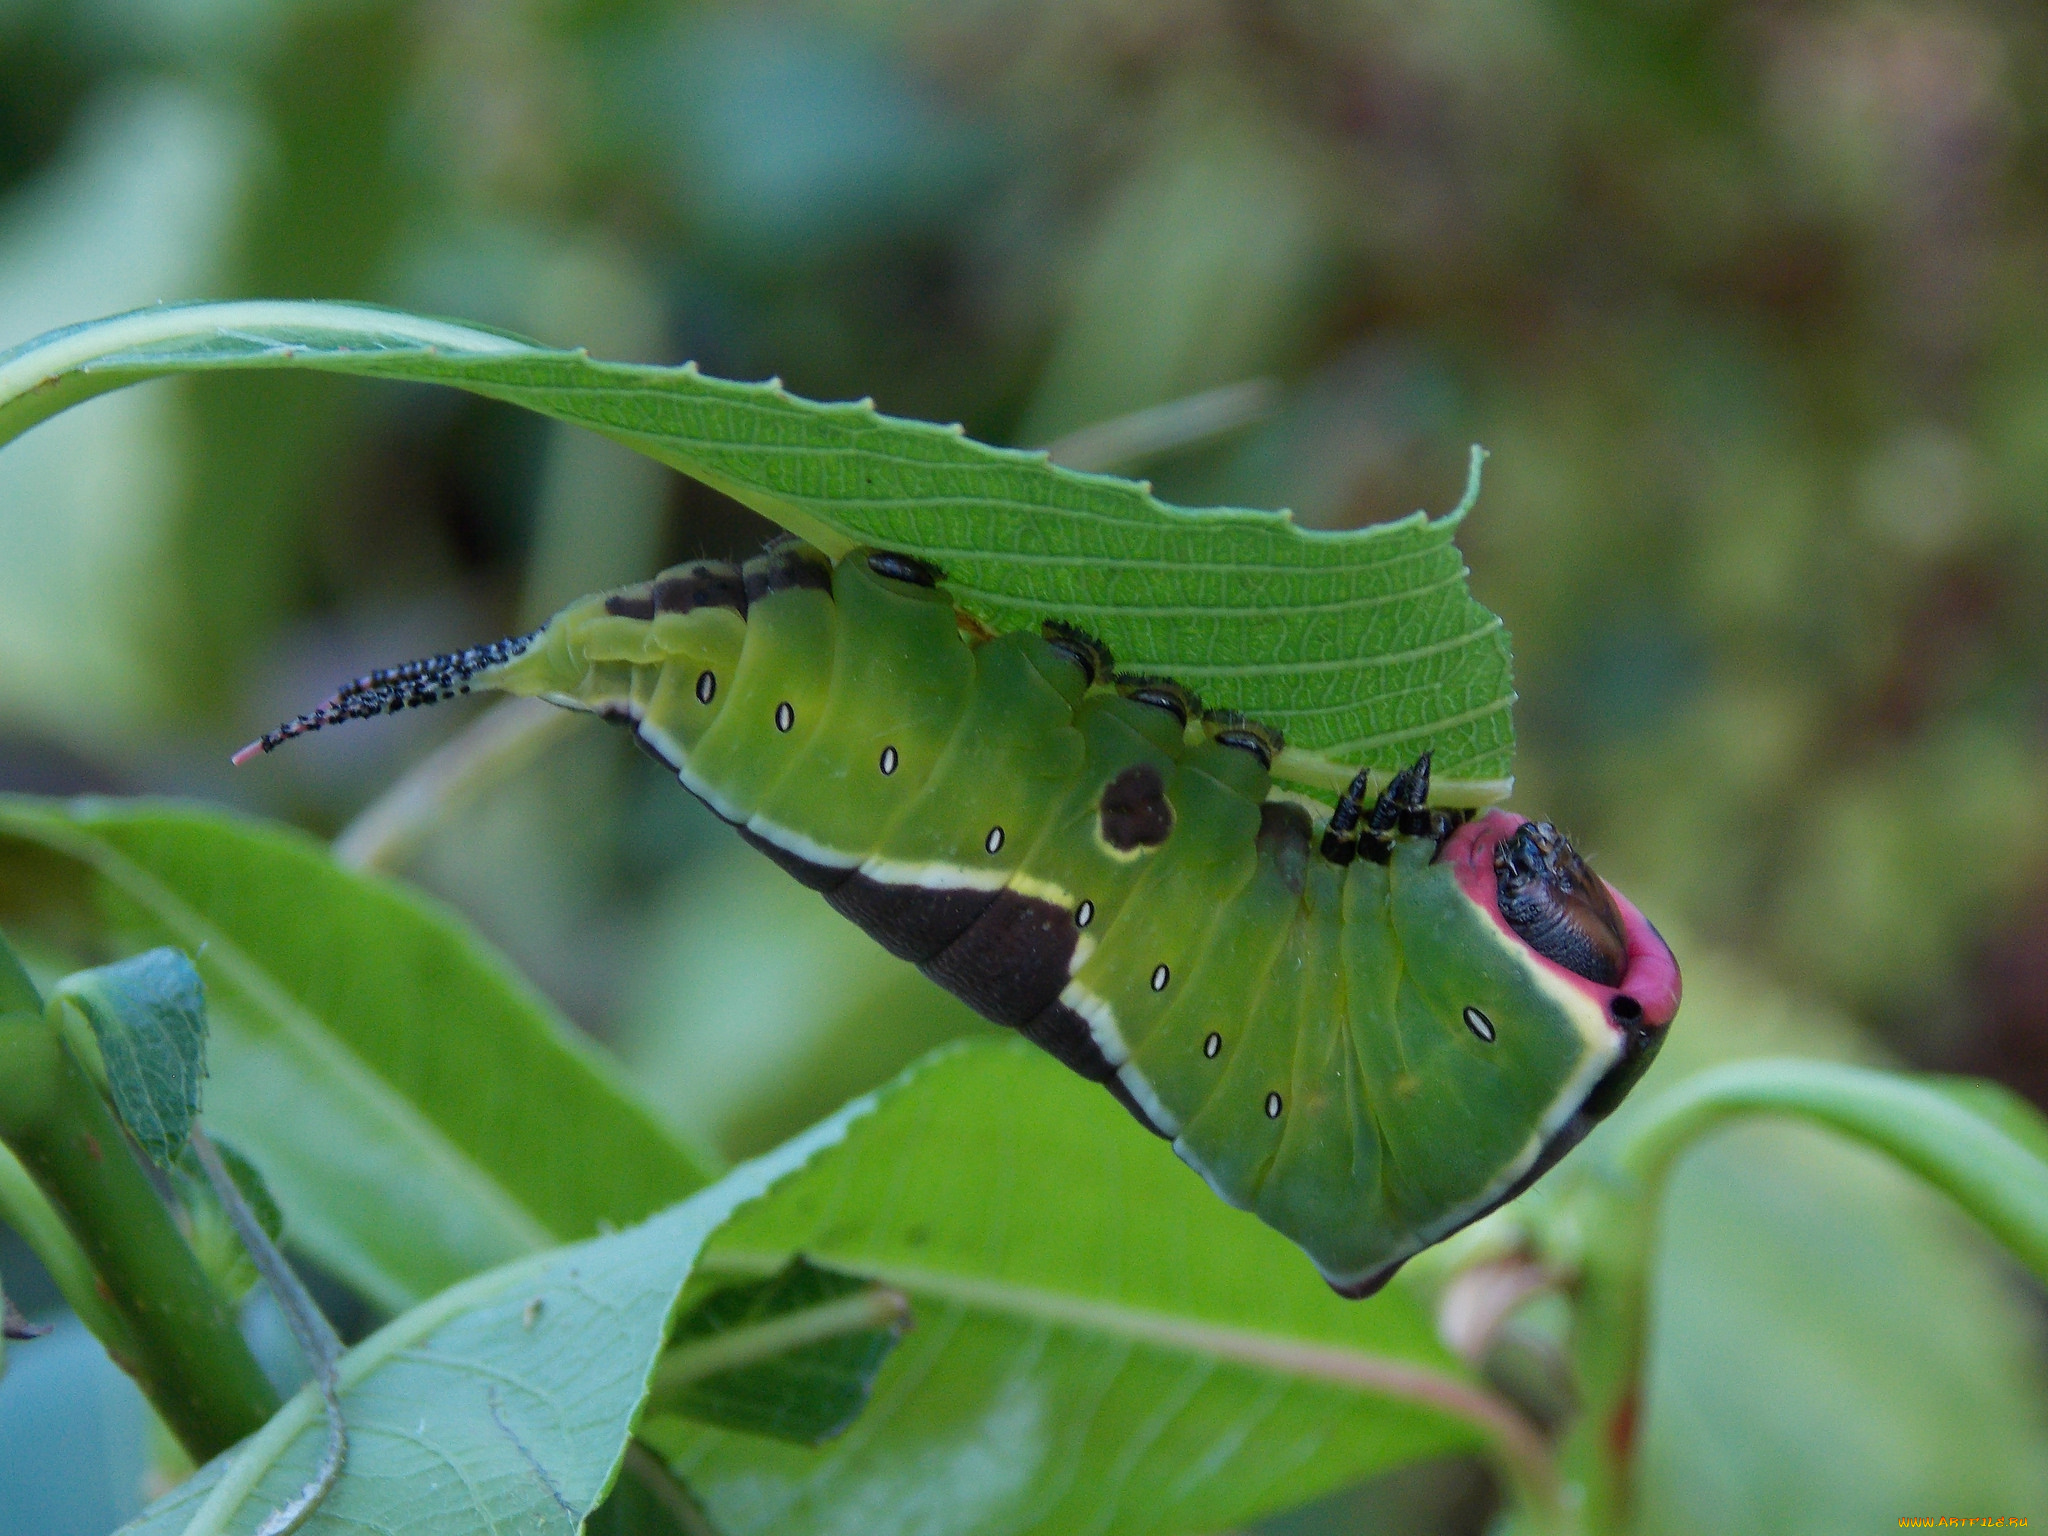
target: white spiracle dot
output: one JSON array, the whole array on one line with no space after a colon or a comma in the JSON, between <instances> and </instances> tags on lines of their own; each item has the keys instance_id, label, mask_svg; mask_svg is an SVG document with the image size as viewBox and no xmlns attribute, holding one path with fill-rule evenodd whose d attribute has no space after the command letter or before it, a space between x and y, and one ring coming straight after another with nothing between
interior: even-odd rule
<instances>
[{"instance_id":1,"label":"white spiracle dot","mask_svg":"<svg viewBox=\"0 0 2048 1536\"><path fill-rule=\"evenodd\" d=\"M1004 832L1002 826L992 827L986 838L984 846L987 852L992 855L998 853L1004 844Z\"/></svg>"},{"instance_id":2,"label":"white spiracle dot","mask_svg":"<svg viewBox=\"0 0 2048 1536\"><path fill-rule=\"evenodd\" d=\"M1270 1092L1266 1097L1264 1106L1266 1115L1270 1119L1277 1119L1282 1112L1283 1104L1281 1095L1277 1092Z\"/></svg>"},{"instance_id":3,"label":"white spiracle dot","mask_svg":"<svg viewBox=\"0 0 2048 1536\"><path fill-rule=\"evenodd\" d=\"M700 673L695 686L695 695L699 702L706 705L712 702L716 692L716 679L712 670L706 670Z\"/></svg>"},{"instance_id":4,"label":"white spiracle dot","mask_svg":"<svg viewBox=\"0 0 2048 1536\"><path fill-rule=\"evenodd\" d=\"M885 776L893 775L897 768L899 761L897 749L892 746L886 746L881 755L879 764L880 772Z\"/></svg>"},{"instance_id":5,"label":"white spiracle dot","mask_svg":"<svg viewBox=\"0 0 2048 1536\"><path fill-rule=\"evenodd\" d=\"M1488 1016L1476 1007L1466 1006L1463 1011L1464 1022L1473 1034L1483 1042L1492 1043L1496 1038L1496 1028Z\"/></svg>"},{"instance_id":6,"label":"white spiracle dot","mask_svg":"<svg viewBox=\"0 0 2048 1536\"><path fill-rule=\"evenodd\" d=\"M794 708L789 702L785 701L778 704L774 716L775 726L779 732L787 733L792 729L794 722Z\"/></svg>"},{"instance_id":7,"label":"white spiracle dot","mask_svg":"<svg viewBox=\"0 0 2048 1536\"><path fill-rule=\"evenodd\" d=\"M1213 1059L1219 1054L1222 1044L1222 1038L1220 1033L1212 1032L1206 1036L1203 1046L1204 1058Z\"/></svg>"},{"instance_id":8,"label":"white spiracle dot","mask_svg":"<svg viewBox=\"0 0 2048 1536\"><path fill-rule=\"evenodd\" d=\"M1156 992L1162 992L1166 987L1170 978L1170 971L1168 966L1163 963L1156 967L1151 976L1150 981L1151 989Z\"/></svg>"},{"instance_id":9,"label":"white spiracle dot","mask_svg":"<svg viewBox=\"0 0 2048 1536\"><path fill-rule=\"evenodd\" d=\"M1094 905L1091 900L1083 900L1075 912L1075 922L1077 927L1086 928L1092 921L1095 911Z\"/></svg>"}]
</instances>

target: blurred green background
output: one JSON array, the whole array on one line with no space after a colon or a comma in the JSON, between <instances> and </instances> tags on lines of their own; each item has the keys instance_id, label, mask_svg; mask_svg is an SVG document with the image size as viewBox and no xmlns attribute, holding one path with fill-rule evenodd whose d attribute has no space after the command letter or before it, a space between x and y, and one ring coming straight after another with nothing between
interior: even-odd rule
<instances>
[{"instance_id":1,"label":"blurred green background","mask_svg":"<svg viewBox=\"0 0 2048 1536\"><path fill-rule=\"evenodd\" d=\"M1680 1030L1769 1013L1772 1046L1986 1073L2048 1103L2048 12L2023 0L1813 5L1712 0L588 0L0 0L0 342L160 299L271 296L357 298L492 323L608 358L678 363L964 425L984 440L1100 452L1078 429L1240 382L1237 427L1109 467L1148 474L1170 500L1292 507L1305 525L1345 527L1456 501L1469 442L1495 454L1463 542L1477 592L1514 634L1521 694L1517 806L1563 822L1607 876L1734 979L1700 991ZM0 790L194 794L334 833L472 715L454 707L335 735L231 774L227 751L366 667L515 630L574 594L692 556L746 554L770 532L756 517L609 444L458 394L283 375L131 390L44 425L0 457ZM647 1095L692 1137L734 1157L770 1144L974 1021L725 834L618 736L590 727L466 808L413 854L404 871L466 912L582 1024L624 1051ZM2019 1456L2044 1445L2038 1297L1974 1251L1985 1357L2006 1361ZM1468 1529L1486 1502L1458 1468L1384 1487L1286 1529ZM1673 1230L1754 1283L1744 1238L1812 1227L1743 1213L1738 1172ZM1708 1362L1739 1323L1687 1313ZM1759 1142L1750 1175L1792 1156Z\"/></svg>"}]
</instances>

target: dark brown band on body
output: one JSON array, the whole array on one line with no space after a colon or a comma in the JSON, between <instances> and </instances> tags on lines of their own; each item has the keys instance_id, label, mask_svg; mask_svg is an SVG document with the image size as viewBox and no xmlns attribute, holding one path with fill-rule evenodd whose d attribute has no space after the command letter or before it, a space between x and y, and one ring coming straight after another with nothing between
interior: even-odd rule
<instances>
[{"instance_id":1,"label":"dark brown band on body","mask_svg":"<svg viewBox=\"0 0 2048 1536\"><path fill-rule=\"evenodd\" d=\"M829 894L857 873L854 868L819 864L781 847L746 827L735 823L736 829L749 844L765 854L786 872L808 888Z\"/></svg>"},{"instance_id":2,"label":"dark brown band on body","mask_svg":"<svg viewBox=\"0 0 2048 1536\"><path fill-rule=\"evenodd\" d=\"M1033 1017L1017 1027L1022 1035L1079 1075L1093 1082L1122 1086L1115 1078L1115 1069L1100 1050L1085 1019L1066 1005L1056 1001Z\"/></svg>"},{"instance_id":3,"label":"dark brown band on body","mask_svg":"<svg viewBox=\"0 0 2048 1536\"><path fill-rule=\"evenodd\" d=\"M604 608L608 615L644 621L652 620L655 612L654 598L651 586L645 585L626 591L612 594L605 599Z\"/></svg>"},{"instance_id":4,"label":"dark brown band on body","mask_svg":"<svg viewBox=\"0 0 2048 1536\"><path fill-rule=\"evenodd\" d=\"M832 566L820 552L805 543L791 542L777 545L747 561L742 569L745 601L750 605L775 592L808 588L831 593Z\"/></svg>"},{"instance_id":5,"label":"dark brown band on body","mask_svg":"<svg viewBox=\"0 0 2048 1536\"><path fill-rule=\"evenodd\" d=\"M987 1018L1014 1027L1026 1025L1054 1003L1068 980L1069 964L1080 935L1072 914L1063 906L1006 890L998 892L986 911L949 946L920 969Z\"/></svg>"},{"instance_id":6,"label":"dark brown band on body","mask_svg":"<svg viewBox=\"0 0 2048 1536\"><path fill-rule=\"evenodd\" d=\"M1104 1081L1104 1085L1142 1127L1161 1139L1170 1141L1174 1138L1152 1120L1118 1076L1112 1075Z\"/></svg>"},{"instance_id":7,"label":"dark brown band on body","mask_svg":"<svg viewBox=\"0 0 2048 1536\"><path fill-rule=\"evenodd\" d=\"M828 904L851 920L895 956L921 964L935 958L987 911L999 893L988 889L938 888L883 882L858 872L827 895Z\"/></svg>"},{"instance_id":8,"label":"dark brown band on body","mask_svg":"<svg viewBox=\"0 0 2048 1536\"><path fill-rule=\"evenodd\" d=\"M705 561L658 579L652 592L656 612L684 614L706 607L729 608L744 615L747 606L744 582L739 568L727 563Z\"/></svg>"}]
</instances>

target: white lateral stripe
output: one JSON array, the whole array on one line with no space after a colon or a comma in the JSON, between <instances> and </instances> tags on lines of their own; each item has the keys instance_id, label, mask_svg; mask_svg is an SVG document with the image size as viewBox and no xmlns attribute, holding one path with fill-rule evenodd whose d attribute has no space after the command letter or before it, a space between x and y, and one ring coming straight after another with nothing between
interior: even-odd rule
<instances>
[{"instance_id":1,"label":"white lateral stripe","mask_svg":"<svg viewBox=\"0 0 2048 1536\"><path fill-rule=\"evenodd\" d=\"M1107 1062L1114 1067L1120 1067L1129 1059L1131 1054L1120 1033L1113 1008L1109 1003L1076 981L1070 981L1059 995L1058 1001L1083 1018L1088 1025L1092 1039Z\"/></svg>"},{"instance_id":2,"label":"white lateral stripe","mask_svg":"<svg viewBox=\"0 0 2048 1536\"><path fill-rule=\"evenodd\" d=\"M681 765L685 760L686 754L680 743L644 717L637 722L637 730L642 739L655 751L661 754L664 762L671 765Z\"/></svg>"},{"instance_id":3,"label":"white lateral stripe","mask_svg":"<svg viewBox=\"0 0 2048 1536\"><path fill-rule=\"evenodd\" d=\"M1198 1174L1218 1198L1228 1205L1241 1210L1250 1209L1246 1201L1223 1186L1207 1166L1196 1156L1183 1137L1177 1136L1172 1143L1173 1150L1183 1163Z\"/></svg>"},{"instance_id":4,"label":"white lateral stripe","mask_svg":"<svg viewBox=\"0 0 2048 1536\"><path fill-rule=\"evenodd\" d=\"M757 814L748 820L747 829L765 841L812 864L824 867L854 869L862 863L861 856L842 852L828 847Z\"/></svg>"},{"instance_id":5,"label":"white lateral stripe","mask_svg":"<svg viewBox=\"0 0 2048 1536\"><path fill-rule=\"evenodd\" d=\"M1594 1033L1587 1028L1589 1014L1599 1038L1544 1112L1529 1139L1501 1173L1478 1196L1451 1211L1417 1233L1411 1253L1418 1252L1455 1231L1496 1200L1533 1165L1550 1139L1569 1121L1621 1054L1621 1038L1586 997L1538 972L1538 984L1560 1002L1582 1034ZM1356 1282L1363 1275L1332 1275L1324 1271L1326 1278L1339 1285Z\"/></svg>"},{"instance_id":6,"label":"white lateral stripe","mask_svg":"<svg viewBox=\"0 0 2048 1536\"><path fill-rule=\"evenodd\" d=\"M1001 890L1007 882L1003 872L996 870L975 870L943 863L907 863L876 857L869 859L860 866L860 872L880 883L896 886L914 886L937 890L954 890L959 889L993 891Z\"/></svg>"},{"instance_id":7,"label":"white lateral stripe","mask_svg":"<svg viewBox=\"0 0 2048 1536\"><path fill-rule=\"evenodd\" d=\"M692 794L728 823L738 824L743 820L738 806L719 795L698 775L693 770L686 757L678 771L679 782Z\"/></svg>"},{"instance_id":8,"label":"white lateral stripe","mask_svg":"<svg viewBox=\"0 0 2048 1536\"><path fill-rule=\"evenodd\" d=\"M1178 1137L1181 1128L1178 1119L1163 1105L1149 1083L1130 1061L1118 1069L1117 1075L1125 1088L1144 1111L1155 1126L1169 1138Z\"/></svg>"}]
</instances>

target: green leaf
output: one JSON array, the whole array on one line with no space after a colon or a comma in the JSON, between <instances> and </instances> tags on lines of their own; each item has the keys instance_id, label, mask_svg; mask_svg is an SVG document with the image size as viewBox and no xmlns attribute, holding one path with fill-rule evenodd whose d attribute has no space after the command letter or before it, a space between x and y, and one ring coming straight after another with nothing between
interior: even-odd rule
<instances>
[{"instance_id":1,"label":"green leaf","mask_svg":"<svg viewBox=\"0 0 2048 1536\"><path fill-rule=\"evenodd\" d=\"M708 1234L733 1211L837 1139L869 1107L862 1102L635 1229L533 1257L475 1276L400 1317L342 1357L339 1372L350 1450L340 1480L301 1529L318 1536L373 1530L395 1536L484 1530L571 1536L613 1484L676 1298ZM213 1461L125 1529L134 1536L219 1536L251 1530L305 1487L326 1442L318 1395L309 1386L248 1441Z\"/></svg>"},{"instance_id":2,"label":"green leaf","mask_svg":"<svg viewBox=\"0 0 2048 1536\"><path fill-rule=\"evenodd\" d=\"M771 1279L723 1285L702 1298L678 1323L655 1379L648 1410L814 1447L844 1432L866 1405L877 1373L909 1321L902 1297L864 1280L820 1268L799 1257Z\"/></svg>"},{"instance_id":3,"label":"green leaf","mask_svg":"<svg viewBox=\"0 0 2048 1536\"><path fill-rule=\"evenodd\" d=\"M585 1523L583 1536L721 1536L690 1494L647 1447L636 1439L629 1443L621 1472L610 1493Z\"/></svg>"},{"instance_id":4,"label":"green leaf","mask_svg":"<svg viewBox=\"0 0 2048 1536\"><path fill-rule=\"evenodd\" d=\"M76 1007L89 1021L104 1067L107 1091L125 1127L157 1167L169 1170L184 1147L200 1107L200 1081L205 1075L207 1024L204 984L187 956L167 946L68 976L55 988L54 999Z\"/></svg>"},{"instance_id":5,"label":"green leaf","mask_svg":"<svg viewBox=\"0 0 2048 1536\"><path fill-rule=\"evenodd\" d=\"M17 1012L40 1015L44 1010L43 999L4 934L0 934L0 1012Z\"/></svg>"},{"instance_id":6,"label":"green leaf","mask_svg":"<svg viewBox=\"0 0 2048 1536\"><path fill-rule=\"evenodd\" d=\"M703 1261L707 1277L778 1275L797 1254L906 1296L917 1323L882 1367L869 1408L843 1436L816 1451L666 1418L643 1427L725 1536L818 1533L1159 1533L1221 1530L1413 1460L1494 1443L1528 1483L1541 1484L1543 1453L1532 1433L1446 1353L1418 1300L1398 1286L1363 1304L1338 1299L1288 1241L1222 1202L1103 1093L1020 1041L944 1049L906 1077L845 1140L722 1228Z\"/></svg>"},{"instance_id":7,"label":"green leaf","mask_svg":"<svg viewBox=\"0 0 2048 1536\"><path fill-rule=\"evenodd\" d=\"M2038 1291L2020 1285L1995 1248L1929 1189L1842 1139L1803 1127L1760 1122L1730 1128L1686 1156L1658 1213L1659 1249L1651 1284L1652 1351L1640 1384L1643 1434L1635 1465L1639 1530L1663 1536L1782 1536L1895 1529L1899 1513L2030 1511L2048 1506L2048 1380L2044 1380Z\"/></svg>"},{"instance_id":8,"label":"green leaf","mask_svg":"<svg viewBox=\"0 0 2048 1536\"><path fill-rule=\"evenodd\" d=\"M1748 1115L1686 1145L1651 1216L1648 1358L1637 1386L1640 1436L1631 1474L1639 1530L1673 1536L1739 1531L1766 1536L1893 1527L1899 1512L2040 1507L2048 1497L2048 1377L2042 1372L2036 1296L1990 1239L1931 1186L1829 1126L1802 1125L1787 1107ZM1784 1074L1756 1057L1867 1057L1871 1049L1852 1023L1821 1002L1780 992L1725 955L1688 946L1685 1011L1647 1080L1566 1164L1501 1214L1511 1226L1554 1227L1570 1255L1610 1239L1589 1227L1581 1191L1617 1187L1611 1160L1674 1101L1741 1061L1797 1094L1800 1074L1822 1063L1799 1060ZM1955 1087L1954 1080L1895 1079L1911 1089Z\"/></svg>"},{"instance_id":9,"label":"green leaf","mask_svg":"<svg viewBox=\"0 0 2048 1536\"><path fill-rule=\"evenodd\" d=\"M396 1311L468 1275L542 1248L638 1220L706 1182L706 1170L615 1081L611 1067L490 949L440 908L390 882L340 868L315 841L295 832L211 812L144 802L48 802L0 796L0 917L52 943L106 954L169 941L195 955L210 999L208 1123L261 1163L300 1248L375 1301Z\"/></svg>"},{"instance_id":10,"label":"green leaf","mask_svg":"<svg viewBox=\"0 0 2048 1536\"><path fill-rule=\"evenodd\" d=\"M1477 486L1455 512L1333 534L1301 530L1284 515L1235 509L1182 510L1160 503L1143 484L1055 468L1042 454L986 447L952 429L879 415L868 402L822 405L792 397L776 383L742 384L704 378L692 366L670 369L601 363L481 329L346 304L248 302L153 309L61 330L0 354L0 444L73 402L144 379L204 370L301 368L452 385L594 429L712 485L835 553L864 542L905 550L938 563L966 609L999 631L1063 616L1102 636L1128 669L1172 675L1201 692L1212 706L1239 709L1283 729L1293 745L1276 766L1285 778L1326 790L1340 788L1359 763L1392 769L1433 748L1440 800L1470 801L1503 797L1512 757L1510 653L1500 622L1470 597L1453 533Z\"/></svg>"}]
</instances>

